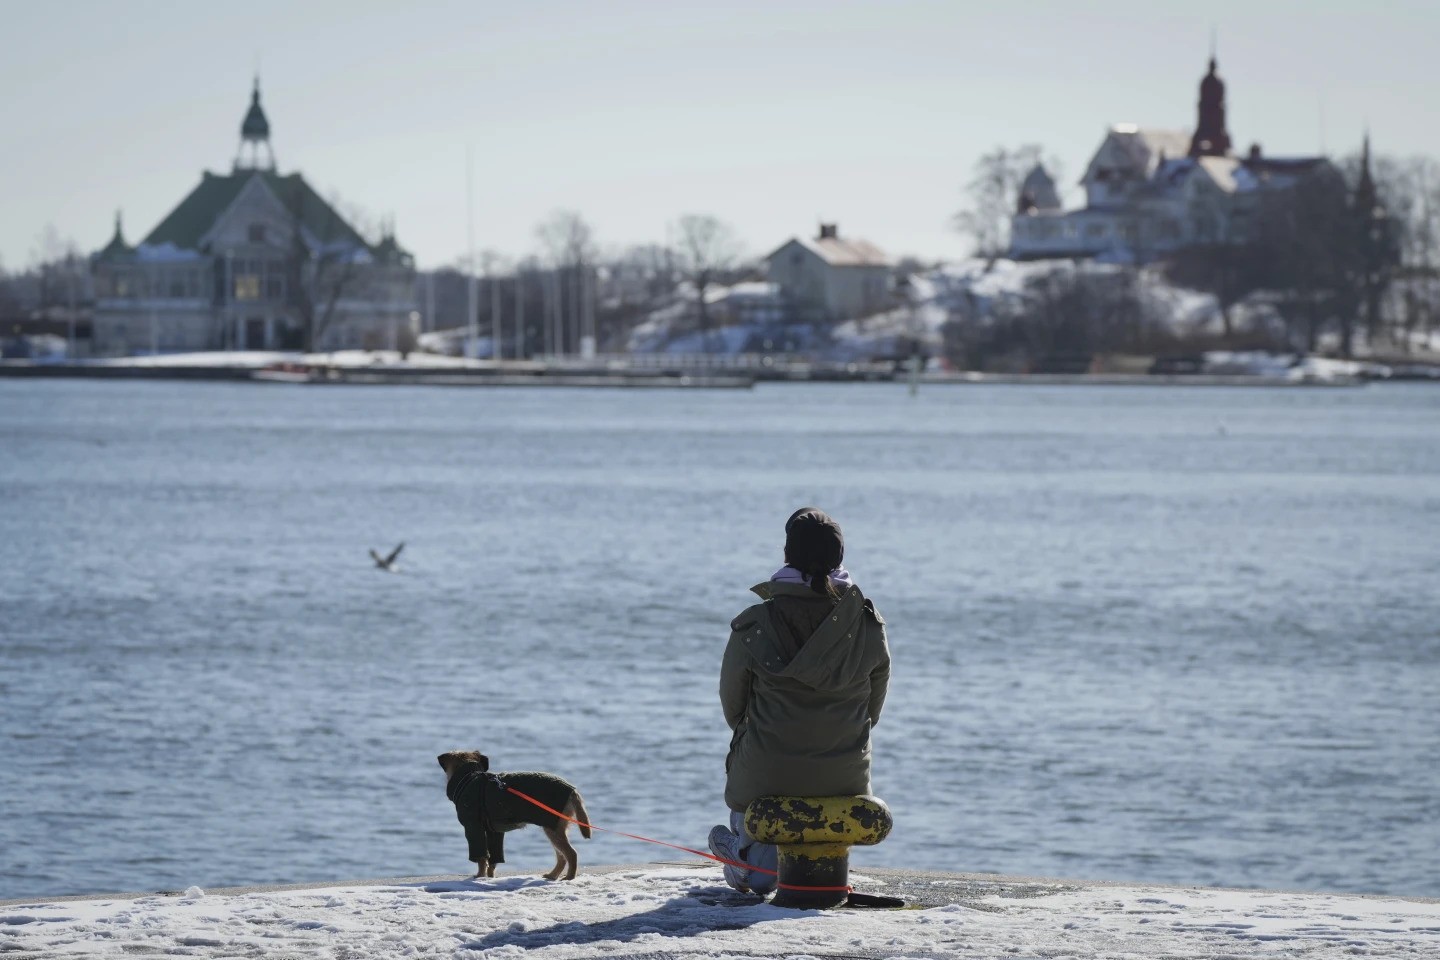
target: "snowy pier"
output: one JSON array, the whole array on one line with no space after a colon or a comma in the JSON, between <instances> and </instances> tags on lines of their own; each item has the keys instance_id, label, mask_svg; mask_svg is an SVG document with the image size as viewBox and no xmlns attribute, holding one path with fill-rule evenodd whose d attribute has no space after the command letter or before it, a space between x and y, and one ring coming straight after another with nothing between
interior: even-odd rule
<instances>
[{"instance_id":1,"label":"snowy pier","mask_svg":"<svg viewBox=\"0 0 1440 960\"><path fill-rule=\"evenodd\" d=\"M726 888L715 864L693 861L585 869L574 882L550 882L524 873L485 880L446 877L275 887L0 902L0 953L7 957L132 956L389 958L398 956L494 958L528 956L561 960L675 957L969 958L1016 957L1313 958L1440 957L1440 899L1200 888L856 868L851 879L858 890L906 898L907 909L804 911L777 908Z\"/></svg>"}]
</instances>

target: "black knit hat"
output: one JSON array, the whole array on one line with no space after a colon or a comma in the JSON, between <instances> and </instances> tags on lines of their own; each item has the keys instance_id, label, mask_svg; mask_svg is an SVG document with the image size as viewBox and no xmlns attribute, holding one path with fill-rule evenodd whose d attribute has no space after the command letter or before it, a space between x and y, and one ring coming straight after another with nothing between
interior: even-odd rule
<instances>
[{"instance_id":1,"label":"black knit hat","mask_svg":"<svg viewBox=\"0 0 1440 960\"><path fill-rule=\"evenodd\" d=\"M842 564L844 553L843 537L839 524L823 511L814 507L804 507L794 512L786 523L785 559L787 563L807 576L827 574Z\"/></svg>"}]
</instances>

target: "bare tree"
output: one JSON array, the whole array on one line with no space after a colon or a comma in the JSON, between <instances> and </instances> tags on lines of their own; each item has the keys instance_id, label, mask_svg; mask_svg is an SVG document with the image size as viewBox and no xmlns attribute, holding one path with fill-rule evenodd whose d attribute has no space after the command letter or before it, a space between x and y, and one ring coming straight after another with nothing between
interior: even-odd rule
<instances>
[{"instance_id":1,"label":"bare tree","mask_svg":"<svg viewBox=\"0 0 1440 960\"><path fill-rule=\"evenodd\" d=\"M1165 275L1172 284L1206 291L1215 297L1222 321L1222 341L1227 343L1235 336L1234 321L1234 307L1256 288L1259 278L1252 255L1252 245L1234 235L1228 217L1221 219L1220 239L1180 249L1168 257L1164 267Z\"/></svg>"},{"instance_id":2,"label":"bare tree","mask_svg":"<svg viewBox=\"0 0 1440 960\"><path fill-rule=\"evenodd\" d=\"M363 276L355 239L333 203L323 202L296 177L286 206L291 216L289 242L286 260L286 281L289 299L296 310L301 327L300 338L307 352L316 352L336 317L339 304L348 293L353 293Z\"/></svg>"},{"instance_id":3,"label":"bare tree","mask_svg":"<svg viewBox=\"0 0 1440 960\"><path fill-rule=\"evenodd\" d=\"M31 251L32 272L37 281L37 296L36 305L44 316L49 317L54 311L73 306L86 272L86 261L74 239L63 237L53 224L48 224L37 237Z\"/></svg>"},{"instance_id":4,"label":"bare tree","mask_svg":"<svg viewBox=\"0 0 1440 960\"><path fill-rule=\"evenodd\" d=\"M1407 189L1414 201L1409 206L1409 219L1402 238L1402 250L1403 306L1402 322L1404 350L1409 353L1418 332L1430 333L1440 312L1440 163L1429 157L1415 157L1405 164Z\"/></svg>"},{"instance_id":5,"label":"bare tree","mask_svg":"<svg viewBox=\"0 0 1440 960\"><path fill-rule=\"evenodd\" d=\"M611 261L612 275L620 286L619 294L623 303L630 305L632 300L645 307L655 306L672 298L683 273L677 252L673 247L662 244L641 244L627 248Z\"/></svg>"},{"instance_id":6,"label":"bare tree","mask_svg":"<svg viewBox=\"0 0 1440 960\"><path fill-rule=\"evenodd\" d=\"M565 341L578 350L581 339L585 334L585 303L588 286L585 277L596 257L596 247L592 229L579 213L571 210L560 210L553 213L536 228L536 235L556 273L555 309L562 314L568 286L570 310L569 337L564 336L563 324L558 349L564 353Z\"/></svg>"},{"instance_id":7,"label":"bare tree","mask_svg":"<svg viewBox=\"0 0 1440 960\"><path fill-rule=\"evenodd\" d=\"M17 317L20 311L20 302L19 297L14 288L13 281L4 268L3 262L0 262L0 320Z\"/></svg>"},{"instance_id":8,"label":"bare tree","mask_svg":"<svg viewBox=\"0 0 1440 960\"><path fill-rule=\"evenodd\" d=\"M1370 178L1368 184L1364 179L1367 156L1357 155L1345 159L1343 166L1352 199L1348 241L1350 256L1347 263L1370 347L1372 352L1385 330L1384 303L1401 264L1405 235L1412 221L1412 210L1416 199L1407 178L1404 165L1396 158L1377 155L1368 163ZM1346 357L1351 354L1351 331L1345 327L1342 349Z\"/></svg>"},{"instance_id":9,"label":"bare tree","mask_svg":"<svg viewBox=\"0 0 1440 960\"><path fill-rule=\"evenodd\" d=\"M356 279L358 268L355 258L346 251L331 246L310 250L297 233L297 240L293 244L288 262L287 279L302 328L305 352L314 352L318 349L336 316L338 306L344 294Z\"/></svg>"},{"instance_id":10,"label":"bare tree","mask_svg":"<svg viewBox=\"0 0 1440 960\"><path fill-rule=\"evenodd\" d=\"M700 331L708 339L710 323L705 294L718 274L733 268L742 255L742 248L732 229L725 223L714 216L689 214L680 217L673 227L677 240L677 259L682 272L694 287L697 301L697 318Z\"/></svg>"},{"instance_id":11,"label":"bare tree","mask_svg":"<svg viewBox=\"0 0 1440 960\"><path fill-rule=\"evenodd\" d=\"M1264 193L1257 209L1257 228L1251 249L1264 287L1281 292L1277 305L1289 330L1292 346L1312 353L1318 348L1321 335L1334 327L1340 334L1342 352L1348 356L1361 297L1356 284L1357 235L1344 178L1332 170L1314 173L1299 181L1292 189Z\"/></svg>"},{"instance_id":12,"label":"bare tree","mask_svg":"<svg viewBox=\"0 0 1440 960\"><path fill-rule=\"evenodd\" d=\"M536 228L537 237L554 262L568 264L590 261L596 252L593 231L581 214L572 210L560 210L554 212Z\"/></svg>"},{"instance_id":13,"label":"bare tree","mask_svg":"<svg viewBox=\"0 0 1440 960\"><path fill-rule=\"evenodd\" d=\"M1010 218L1016 209L1020 186L1030 171L1039 163L1044 163L1054 178L1059 179L1059 162L1053 157L1047 157L1042 147L1035 144L1027 144L1015 149L999 146L977 159L966 187L970 205L953 217L953 225L973 239L975 254L993 261L1005 255L1008 249Z\"/></svg>"},{"instance_id":14,"label":"bare tree","mask_svg":"<svg viewBox=\"0 0 1440 960\"><path fill-rule=\"evenodd\" d=\"M973 304L958 313L943 329L945 350L957 366L983 369L988 367L1033 372L1085 372L1096 353L1135 351L1153 332L1154 323L1142 301L1134 270L1089 266L1060 261L1030 275L1017 297L995 304L986 316L980 317Z\"/></svg>"}]
</instances>

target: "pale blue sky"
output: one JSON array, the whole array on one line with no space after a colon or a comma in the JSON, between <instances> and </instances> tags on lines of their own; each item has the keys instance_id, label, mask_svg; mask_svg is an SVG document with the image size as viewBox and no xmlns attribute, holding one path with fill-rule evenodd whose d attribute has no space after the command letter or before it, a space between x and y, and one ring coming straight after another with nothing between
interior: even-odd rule
<instances>
[{"instance_id":1,"label":"pale blue sky","mask_svg":"<svg viewBox=\"0 0 1440 960\"><path fill-rule=\"evenodd\" d=\"M752 253L763 253L823 218L896 254L961 257L968 245L947 226L976 156L995 145L1038 142L1061 158L1066 179L1074 181L1111 122L1189 129L1213 26L1218 30L1220 71L1229 86L1230 132L1240 150L1259 139L1272 155L1314 153L1323 141L1335 155L1354 151L1368 122L1378 152L1439 155L1440 3L1409 0L1350 2L1108 0L1016 3L733 0L726 2L272 2L0 2L0 130L0 265L23 267L47 222L91 251L108 240L115 208L123 208L128 240L138 241L196 184L203 169L229 170L257 61L280 169L302 171L321 191L397 221L399 238L427 266L451 262L465 251L465 151L474 146L476 246L515 255L535 250L534 226L557 207L580 210L606 247L664 239L667 224L683 213L714 213L732 224Z\"/></svg>"}]
</instances>

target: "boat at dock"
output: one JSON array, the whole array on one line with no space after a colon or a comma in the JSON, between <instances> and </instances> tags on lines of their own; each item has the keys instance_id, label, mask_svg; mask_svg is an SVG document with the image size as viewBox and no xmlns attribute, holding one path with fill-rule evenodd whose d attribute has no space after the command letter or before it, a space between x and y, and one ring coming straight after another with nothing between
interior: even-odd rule
<instances>
[{"instance_id":1,"label":"boat at dock","mask_svg":"<svg viewBox=\"0 0 1440 960\"><path fill-rule=\"evenodd\" d=\"M325 377L323 371L310 364L300 363L273 363L251 371L250 379L263 382L294 383L309 383L322 381Z\"/></svg>"}]
</instances>

